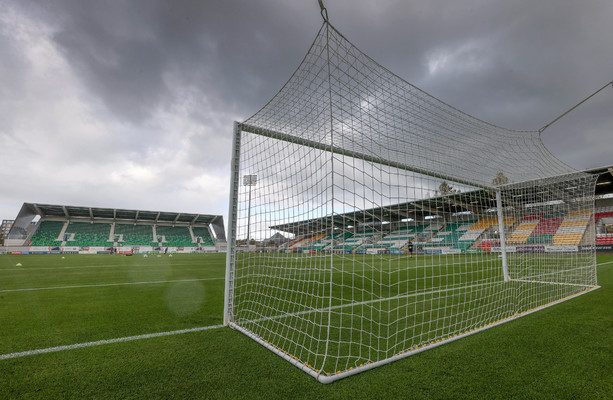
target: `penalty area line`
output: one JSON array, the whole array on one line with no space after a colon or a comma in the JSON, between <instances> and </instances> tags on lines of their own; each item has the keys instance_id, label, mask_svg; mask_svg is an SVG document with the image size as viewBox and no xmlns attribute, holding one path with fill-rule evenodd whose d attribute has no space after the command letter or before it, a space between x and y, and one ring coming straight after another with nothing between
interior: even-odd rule
<instances>
[{"instance_id":1,"label":"penalty area line","mask_svg":"<svg viewBox=\"0 0 613 400\"><path fill-rule=\"evenodd\" d=\"M124 342L160 337L209 330L216 329L224 327L224 325L211 325L213 326L208 326L184 329L172 331L161 332L110 339L60 346L31 350L0 355L0 360L17 358L34 355L56 352L71 350L88 347Z\"/></svg>"}]
</instances>

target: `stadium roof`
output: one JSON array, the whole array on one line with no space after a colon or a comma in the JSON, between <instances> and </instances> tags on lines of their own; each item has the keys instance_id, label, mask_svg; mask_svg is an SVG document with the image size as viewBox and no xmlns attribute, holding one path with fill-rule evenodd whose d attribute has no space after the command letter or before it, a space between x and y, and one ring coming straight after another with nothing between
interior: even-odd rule
<instances>
[{"instance_id":1,"label":"stadium roof","mask_svg":"<svg viewBox=\"0 0 613 400\"><path fill-rule=\"evenodd\" d=\"M111 208L91 207L60 205L54 205L35 203L24 203L22 209L26 208L41 216L41 218L48 218L57 217L69 219L76 218L102 219L125 220L133 222L177 223L202 224L209 224L222 217L217 215L155 211L136 210Z\"/></svg>"},{"instance_id":2,"label":"stadium roof","mask_svg":"<svg viewBox=\"0 0 613 400\"><path fill-rule=\"evenodd\" d=\"M473 211L478 202L479 212L485 209L494 209L496 205L495 197L487 194L485 190L476 190L471 192L459 193L433 198L356 211L334 215L334 226L344 227L348 225L357 226L361 224L374 224L400 221L404 219L411 219L422 220L426 217L441 214L449 214ZM316 232L326 226L330 226L332 220L330 216L300 221L271 227L272 229L299 234Z\"/></svg>"},{"instance_id":3,"label":"stadium roof","mask_svg":"<svg viewBox=\"0 0 613 400\"><path fill-rule=\"evenodd\" d=\"M596 168L584 171L588 173L599 175L599 177L596 184L595 193L596 196L600 196L613 193L613 166L606 166L604 167Z\"/></svg>"},{"instance_id":4,"label":"stadium roof","mask_svg":"<svg viewBox=\"0 0 613 400\"><path fill-rule=\"evenodd\" d=\"M334 217L328 216L278 225L269 228L296 234L306 234L321 231L323 227L330 227L333 223L340 228L346 227L372 224L373 226L386 222L397 222L408 218L422 220L429 216L441 215L477 211L481 213L488 210L494 211L496 204L495 193L482 189L466 192L449 194L449 195L380 207L334 215ZM583 171L589 174L599 175L595 190L597 196L613 193L613 166L609 166ZM523 189L524 194L538 203L541 187L528 187ZM513 206L513 198L502 198L503 206Z\"/></svg>"}]
</instances>

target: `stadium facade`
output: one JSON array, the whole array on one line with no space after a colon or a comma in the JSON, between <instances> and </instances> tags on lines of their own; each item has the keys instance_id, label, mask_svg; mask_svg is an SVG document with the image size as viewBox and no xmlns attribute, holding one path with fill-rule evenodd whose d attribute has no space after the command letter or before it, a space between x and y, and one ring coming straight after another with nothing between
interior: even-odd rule
<instances>
[{"instance_id":1,"label":"stadium facade","mask_svg":"<svg viewBox=\"0 0 613 400\"><path fill-rule=\"evenodd\" d=\"M110 208L24 203L5 238L5 245L1 252L38 254L51 253L71 253L90 254L109 253L113 252L126 254L156 252L171 252L184 253L225 251L226 243L223 216L217 215Z\"/></svg>"}]
</instances>

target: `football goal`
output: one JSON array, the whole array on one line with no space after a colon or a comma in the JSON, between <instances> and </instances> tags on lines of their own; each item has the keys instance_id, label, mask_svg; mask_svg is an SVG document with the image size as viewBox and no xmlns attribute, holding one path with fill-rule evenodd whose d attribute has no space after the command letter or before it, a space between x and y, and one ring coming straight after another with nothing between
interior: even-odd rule
<instances>
[{"instance_id":1,"label":"football goal","mask_svg":"<svg viewBox=\"0 0 613 400\"><path fill-rule=\"evenodd\" d=\"M554 157L543 145L538 131L515 131L492 125L460 111L403 80L361 52L325 19L307 54L286 84L259 112L234 127L224 321L322 382L330 382L465 337L597 288L593 214L595 177L575 170Z\"/></svg>"}]
</instances>

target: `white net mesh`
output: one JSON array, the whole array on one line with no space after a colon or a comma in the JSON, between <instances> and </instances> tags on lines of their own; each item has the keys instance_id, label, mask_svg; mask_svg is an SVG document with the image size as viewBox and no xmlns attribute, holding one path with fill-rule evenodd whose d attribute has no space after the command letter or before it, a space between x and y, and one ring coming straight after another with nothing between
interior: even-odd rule
<instances>
[{"instance_id":1,"label":"white net mesh","mask_svg":"<svg viewBox=\"0 0 613 400\"><path fill-rule=\"evenodd\" d=\"M231 203L227 321L322 381L337 379L471 333L596 287L592 209L595 177L574 171L551 155L542 144L538 132L518 132L497 127L463 113L407 83L363 54L328 23L324 23L304 60L289 81L265 107L238 127Z\"/></svg>"}]
</instances>

